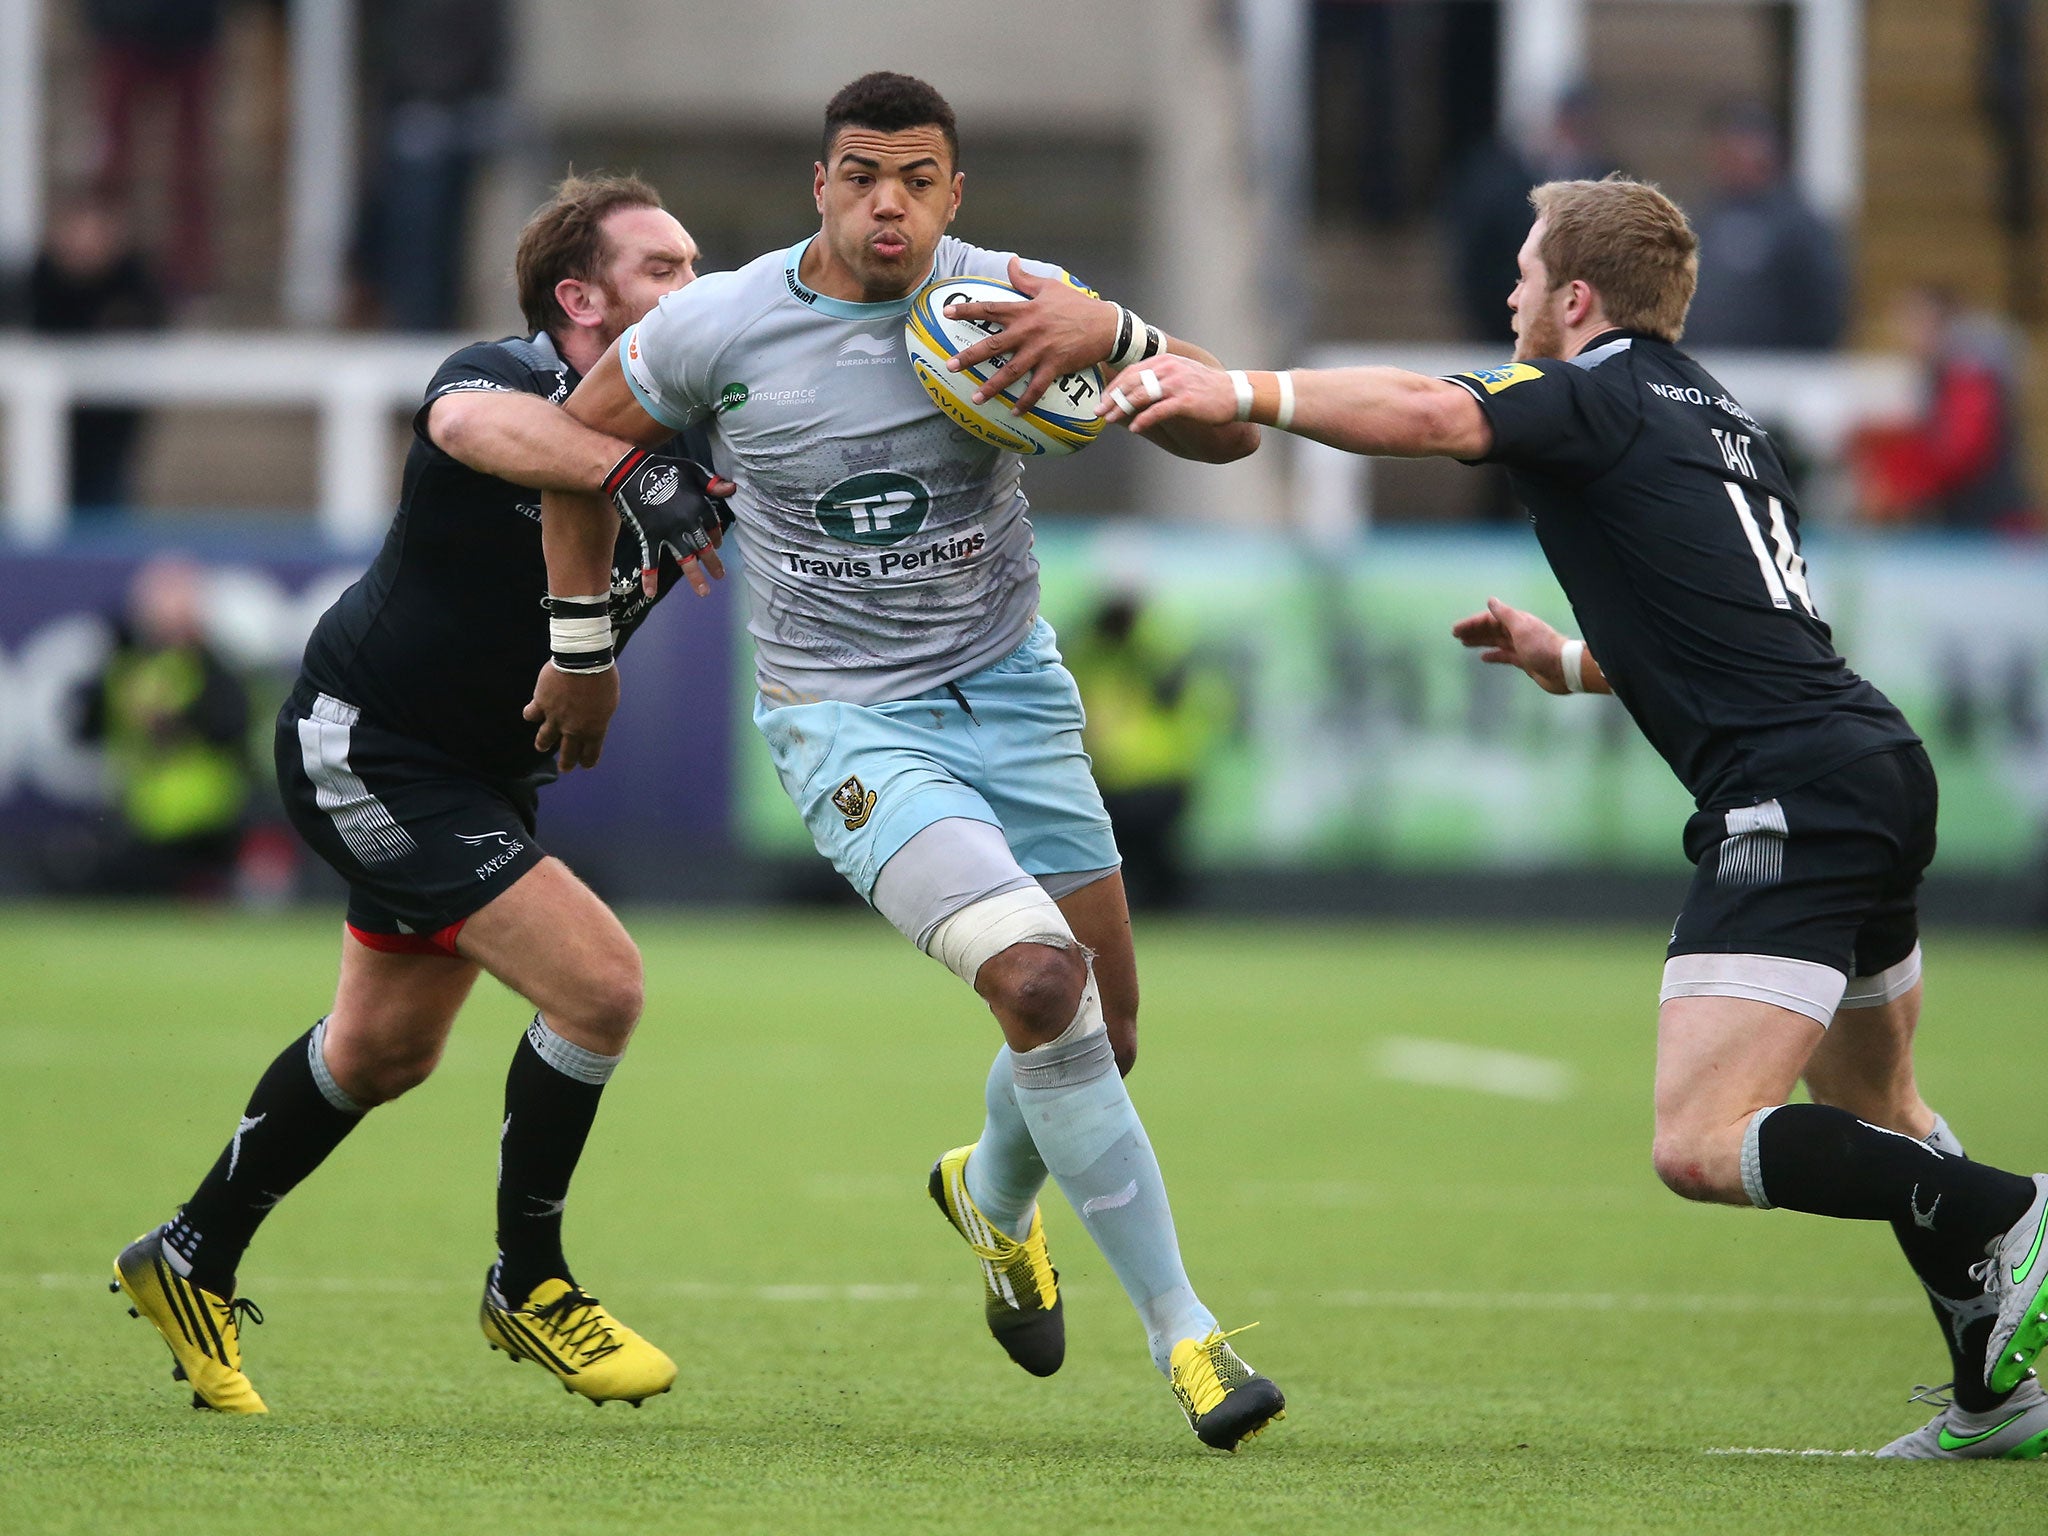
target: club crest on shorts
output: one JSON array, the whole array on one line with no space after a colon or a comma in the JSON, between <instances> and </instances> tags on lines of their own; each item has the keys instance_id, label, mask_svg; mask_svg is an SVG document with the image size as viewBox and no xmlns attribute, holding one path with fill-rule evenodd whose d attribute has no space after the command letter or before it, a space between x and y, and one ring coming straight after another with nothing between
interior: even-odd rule
<instances>
[{"instance_id":1,"label":"club crest on shorts","mask_svg":"<svg viewBox=\"0 0 2048 1536\"><path fill-rule=\"evenodd\" d=\"M867 823L876 804L877 792L866 790L858 776L851 776L836 788L831 797L833 806L842 816L847 830L858 830Z\"/></svg>"}]
</instances>

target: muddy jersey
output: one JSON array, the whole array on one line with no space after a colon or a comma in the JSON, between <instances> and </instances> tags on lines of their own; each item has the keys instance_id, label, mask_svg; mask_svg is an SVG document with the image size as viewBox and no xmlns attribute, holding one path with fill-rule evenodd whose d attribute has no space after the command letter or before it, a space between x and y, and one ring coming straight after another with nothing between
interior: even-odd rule
<instances>
[{"instance_id":1,"label":"muddy jersey","mask_svg":"<svg viewBox=\"0 0 2048 1536\"><path fill-rule=\"evenodd\" d=\"M619 342L623 370L637 399L654 418L678 430L705 423L717 470L739 486L731 504L748 591L759 687L770 706L827 700L866 704L908 697L969 675L1017 648L1030 630L1038 605L1038 575L1018 456L977 440L945 418L916 378L903 339L909 300L858 304L816 293L798 277L807 241L728 273L707 275L665 298ZM1008 257L947 237L937 249L931 276L1007 278ZM1032 270L1063 279L1060 269L1032 263Z\"/></svg>"}]
</instances>

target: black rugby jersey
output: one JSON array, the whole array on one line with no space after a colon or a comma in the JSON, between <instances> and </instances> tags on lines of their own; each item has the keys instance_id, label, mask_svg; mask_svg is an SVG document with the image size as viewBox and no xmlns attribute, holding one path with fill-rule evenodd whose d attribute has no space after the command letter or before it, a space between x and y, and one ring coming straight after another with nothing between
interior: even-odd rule
<instances>
[{"instance_id":1,"label":"black rugby jersey","mask_svg":"<svg viewBox=\"0 0 2048 1536\"><path fill-rule=\"evenodd\" d=\"M1495 435L1487 459L1505 466L1588 643L1616 695L1704 810L1762 802L1862 756L1918 741L1901 712L1839 657L1812 597L1799 544L1799 519L1786 474L1767 433L1704 369L1675 346L1640 334L1611 331L1591 339L1574 359L1517 362L1452 378L1481 404Z\"/></svg>"},{"instance_id":2,"label":"black rugby jersey","mask_svg":"<svg viewBox=\"0 0 2048 1536\"><path fill-rule=\"evenodd\" d=\"M372 565L319 620L305 650L302 676L317 689L359 707L365 721L430 744L489 778L538 781L553 777L553 758L533 749L535 727L521 717L539 670L550 657L539 492L473 470L434 445L426 431L427 408L444 395L471 390L506 390L535 394L559 405L580 379L543 334L467 346L449 357L434 375L417 414L396 516ZM615 640L621 647L654 604L640 589L638 542L623 531L615 551L612 578ZM708 462L703 443L685 438L664 448ZM664 596L681 573L674 560L662 559L660 586Z\"/></svg>"}]
</instances>

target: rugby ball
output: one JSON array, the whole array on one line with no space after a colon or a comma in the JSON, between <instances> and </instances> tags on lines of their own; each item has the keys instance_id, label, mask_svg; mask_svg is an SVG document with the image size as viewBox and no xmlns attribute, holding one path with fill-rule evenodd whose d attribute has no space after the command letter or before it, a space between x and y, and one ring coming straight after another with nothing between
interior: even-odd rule
<instances>
[{"instance_id":1,"label":"rugby ball","mask_svg":"<svg viewBox=\"0 0 2048 1536\"><path fill-rule=\"evenodd\" d=\"M949 319L944 312L948 305L964 302L1023 302L1026 296L1007 282L977 277L960 277L928 283L913 299L905 323L907 349L921 385L941 411L966 432L983 441L1023 456L1061 456L1080 450L1098 437L1105 423L1093 413L1107 382L1098 366L1060 377L1033 407L1016 415L1011 410L1026 381L1021 380L981 405L974 402L973 394L1000 365L1000 357L956 373L947 368L948 359L1003 327L988 322Z\"/></svg>"}]
</instances>

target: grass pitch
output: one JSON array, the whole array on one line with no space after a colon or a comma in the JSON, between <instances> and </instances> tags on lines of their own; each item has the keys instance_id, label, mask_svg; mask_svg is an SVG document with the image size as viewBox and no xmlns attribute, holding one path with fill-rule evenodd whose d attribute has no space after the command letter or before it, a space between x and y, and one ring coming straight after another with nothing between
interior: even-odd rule
<instances>
[{"instance_id":1,"label":"grass pitch","mask_svg":"<svg viewBox=\"0 0 2048 1536\"><path fill-rule=\"evenodd\" d=\"M580 1278L681 1362L678 1390L641 1410L591 1407L485 1349L473 1316L487 1260L501 1073L527 1013L511 994L481 985L434 1080L372 1119L265 1227L242 1276L271 1319L246 1344L270 1417L234 1422L188 1410L161 1344L103 1288L113 1252L174 1207L216 1153L260 1068L330 997L338 921L14 908L0 925L0 1299L0 1531L99 1532L937 1531L1841 1531L2041 1531L2048 1521L2048 1466L1906 1464L1726 1451L1868 1449L1922 1421L1906 1390L1947 1374L1933 1326L1884 1229L1680 1204L1648 1171L1650 1035L1661 932L1519 932L1235 924L1143 925L1144 1049L1133 1087L1163 1160L1195 1282L1228 1325L1262 1322L1240 1345L1289 1392L1289 1418L1234 1460L1203 1452L1186 1429L1112 1277L1056 1194L1047 1221L1069 1299L1069 1363L1050 1381L1027 1379L982 1332L975 1270L922 1191L931 1158L975 1133L994 1028L956 982L870 917L727 920L629 913L648 960L650 1010L580 1172L567 1230ZM1931 946L1922 1082L1977 1154L2023 1170L2048 1165L2048 1136L2032 1077L2048 963L2038 942L1940 936Z\"/></svg>"}]
</instances>

